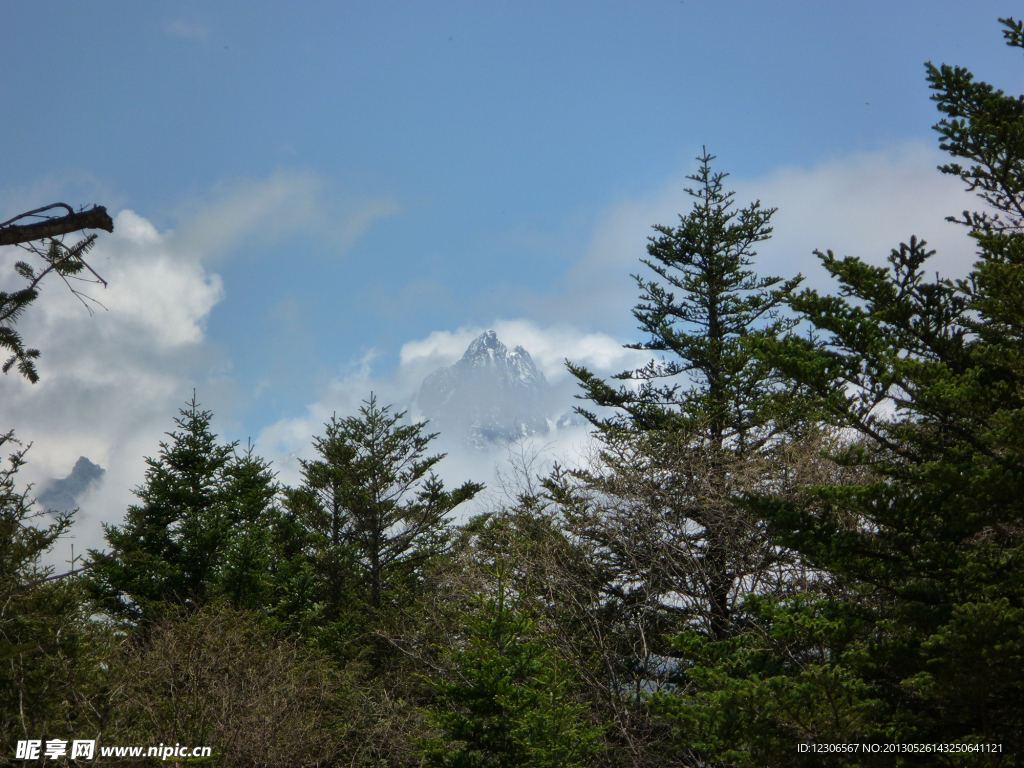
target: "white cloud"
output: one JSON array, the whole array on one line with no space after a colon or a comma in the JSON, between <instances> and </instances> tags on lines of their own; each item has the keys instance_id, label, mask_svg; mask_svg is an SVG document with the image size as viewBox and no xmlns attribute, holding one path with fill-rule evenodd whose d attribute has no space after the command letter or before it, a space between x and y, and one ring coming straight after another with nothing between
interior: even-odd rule
<instances>
[{"instance_id":1,"label":"white cloud","mask_svg":"<svg viewBox=\"0 0 1024 768\"><path fill-rule=\"evenodd\" d=\"M509 349L520 346L527 350L538 367L550 383L555 384L571 378L564 361L568 360L604 372L617 372L640 363L644 356L623 348L621 343L604 333L584 331L576 327L565 324L543 327L528 319L507 320L498 319L490 326ZM462 356L470 342L487 329L474 327L460 329L454 332L436 330L424 339L407 342L402 347L400 355L401 369L416 375L407 377L417 385L428 374L440 366L452 364Z\"/></svg>"},{"instance_id":2,"label":"white cloud","mask_svg":"<svg viewBox=\"0 0 1024 768\"><path fill-rule=\"evenodd\" d=\"M175 231L160 232L145 218L127 209L116 214L114 233L100 237L88 261L109 284L85 291L103 305L92 315L52 276L44 285L40 297L17 323L27 345L41 349L39 384L30 385L15 373L0 377L0 430L15 429L20 439L33 443L21 481L38 483L67 475L81 454L108 470L99 484L78 501L83 505L75 528L76 552L104 545L99 522L120 523L127 506L135 501L131 490L144 481L144 456L156 456L165 433L174 429L173 418L197 386L202 405L221 414L230 400L230 384L223 376L231 365L224 350L213 348L206 338L206 320L225 294L221 278L209 268L216 259L237 250L252 238L281 237L295 232L316 233L330 239L340 252L377 216L395 208L388 201L329 199L322 181L310 175L280 172L262 181L235 184L211 199ZM23 250L0 249L0 290L20 285L13 269L14 262L25 257ZM62 544L57 559L66 558L71 547ZM327 215L327 209L338 212L336 220Z\"/></svg>"},{"instance_id":3,"label":"white cloud","mask_svg":"<svg viewBox=\"0 0 1024 768\"><path fill-rule=\"evenodd\" d=\"M735 189L737 208L759 199L765 207L779 208L772 221L775 230L771 240L760 245L755 270L761 274L791 277L802 271L812 286L827 289L832 286L812 251L833 249L837 256L857 255L872 263L882 264L892 249L916 234L938 252L929 267L951 277L966 275L974 260L974 247L963 228L943 220L947 216L980 206L976 197L964 191L960 180L940 173L935 167L949 158L937 150L920 143L909 143L884 152L866 153L826 161L809 168L786 167L756 178L726 178L725 189ZM535 316L554 323L574 316L576 321L603 325L628 323L629 311L637 301L637 287L629 275L648 271L640 262L654 224L674 225L692 209L693 199L684 190L694 185L682 172L645 197L618 202L603 213L584 257L565 275L558 300L545 297L536 301ZM712 168L729 172L728 158L717 158Z\"/></svg>"},{"instance_id":4,"label":"white cloud","mask_svg":"<svg viewBox=\"0 0 1024 768\"><path fill-rule=\"evenodd\" d=\"M963 227L946 221L944 217L980 207L978 198L964 191L962 181L939 172L936 167L949 157L923 144L908 144L890 152L863 154L819 164L812 169L784 168L757 179L737 182L737 201L741 206L756 198L779 209L773 220L775 235L761 248L763 271L787 277L800 270L816 285L827 286L821 277L824 273L812 251L832 249L837 256L856 255L871 263L882 264L892 250L915 234L937 252L929 267L949 277L965 276L975 260L974 246Z\"/></svg>"},{"instance_id":5,"label":"white cloud","mask_svg":"<svg viewBox=\"0 0 1024 768\"><path fill-rule=\"evenodd\" d=\"M394 404L395 410L408 410L411 419L423 419L413 400L424 378L437 368L452 364L462 356L470 342L487 329L480 327L466 327L453 331L436 331L402 345L397 369L377 372L372 364L378 353L372 351L356 360L334 378L316 402L310 405L302 416L282 419L263 430L256 442L258 451L273 462L283 482L296 485L300 480L299 458L313 459L312 438L323 433L323 426L335 413L340 417L355 415L361 403L374 391L381 405ZM526 349L552 386L565 412L575 404L576 383L565 368L565 359L584 364L604 376L641 364L647 356L632 350L627 350L605 333L588 333L568 325L543 327L527 319L497 319L489 326L509 349L520 344ZM448 452L448 457L438 466L439 474L449 487L471 479L491 484L497 468L508 473L509 450L501 445L480 453L442 436L433 449ZM549 435L532 437L523 448L542 452L542 460L574 464L587 449L589 428L581 426L553 430ZM495 502L490 494L467 509L475 512Z\"/></svg>"},{"instance_id":6,"label":"white cloud","mask_svg":"<svg viewBox=\"0 0 1024 768\"><path fill-rule=\"evenodd\" d=\"M180 18L169 20L164 23L164 30L169 34L176 37L203 42L209 39L211 32L210 28L200 23Z\"/></svg>"},{"instance_id":7,"label":"white cloud","mask_svg":"<svg viewBox=\"0 0 1024 768\"><path fill-rule=\"evenodd\" d=\"M93 286L86 292L104 305L90 318L83 307L52 278L17 327L27 343L43 350L39 362L40 382L32 386L13 373L0 378L0 418L5 428L14 428L21 439L33 442L24 479L38 481L66 475L81 454L107 469L101 484L82 501L76 553L90 546L102 546L99 521L118 522L132 499L130 490L143 479L143 456L155 454L161 435L172 427L171 419L196 380L205 378L215 365L213 351L204 343L204 324L209 313L224 294L219 276L207 273L194 254L177 252L148 221L129 210L116 215L114 234L100 238L89 263L108 281L108 287ZM10 248L0 259L0 275L10 280L11 262L22 254Z\"/></svg>"},{"instance_id":8,"label":"white cloud","mask_svg":"<svg viewBox=\"0 0 1024 768\"><path fill-rule=\"evenodd\" d=\"M264 244L298 233L318 235L329 243L336 253L344 253L377 219L398 213L399 205L391 198L346 197L332 194L325 179L313 173L279 170L263 181L244 180L222 185L208 197L192 201L186 208L185 216L187 223L170 236L181 251L195 250L207 261L238 252L239 247L254 243Z\"/></svg>"}]
</instances>

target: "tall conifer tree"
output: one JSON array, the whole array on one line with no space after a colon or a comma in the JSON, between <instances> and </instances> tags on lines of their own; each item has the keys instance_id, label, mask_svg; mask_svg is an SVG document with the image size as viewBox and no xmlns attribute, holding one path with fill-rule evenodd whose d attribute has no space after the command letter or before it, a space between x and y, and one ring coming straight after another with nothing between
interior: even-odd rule
<instances>
[{"instance_id":1,"label":"tall conifer tree","mask_svg":"<svg viewBox=\"0 0 1024 768\"><path fill-rule=\"evenodd\" d=\"M944 150L967 163L952 162L939 169L960 177L988 203L988 209L950 218L967 226L978 247L979 260L966 280L929 279L927 244L915 238L893 250L886 267L819 252L822 263L839 285L838 296L794 291L788 303L815 328L815 336L762 341L764 357L814 394L817 415L858 438L833 459L862 473L860 482L819 484L796 499L764 498L759 507L775 527L778 544L798 550L807 563L828 575L829 591L765 608L761 615L764 641L741 650L721 648L705 655L701 675L716 682L718 696L668 705L681 728L695 733L695 718L711 723L706 744L738 764L765 765L794 750L795 743L871 741L959 745L947 764L1016 765L1020 760L1006 748L1024 741L1024 438L1024 98L1005 95L960 67L928 65L928 80L943 118L936 126ZM1003 19L1008 45L1024 48L1023 24ZM907 757L902 764L941 764L945 757Z\"/></svg>"},{"instance_id":2,"label":"tall conifer tree","mask_svg":"<svg viewBox=\"0 0 1024 768\"><path fill-rule=\"evenodd\" d=\"M313 440L319 459L302 461L303 485L289 493L288 507L314 539L313 548L328 580L336 579L340 588L345 578L346 561L354 563L358 582L364 586L364 603L378 610L389 600L388 588L400 588L431 556L445 549L449 513L458 505L473 498L483 486L469 481L453 491L447 491L432 470L445 454L426 456L428 445L436 435L424 432L425 423L402 424L405 413L390 413L390 406L379 406L374 395L359 409L359 415L341 419L334 417L326 424L325 435ZM336 591L332 600L350 602L350 597Z\"/></svg>"},{"instance_id":3,"label":"tall conifer tree","mask_svg":"<svg viewBox=\"0 0 1024 768\"><path fill-rule=\"evenodd\" d=\"M600 543L610 599L651 624L632 642L657 663L658 654L651 652L671 626L691 626L717 638L736 632L734 615L746 591L766 588L781 564L757 522L734 499L762 481L767 471L763 463L789 439L800 420L794 407L798 394L752 353L750 342L755 337L773 337L790 329L793 323L780 315L780 292L794 288L801 279L761 278L752 269L756 245L770 238L772 210L756 202L738 210L723 183L727 175L712 170L712 156L705 152L692 182L693 209L674 227L658 226L648 245L648 276L634 275L642 296L633 313L648 340L628 346L661 355L642 368L621 373L616 378L629 383L615 388L580 366L568 364L592 404L615 410L611 417L580 409L598 429L604 466L584 478L597 502L589 507L562 497L579 530Z\"/></svg>"},{"instance_id":4,"label":"tall conifer tree","mask_svg":"<svg viewBox=\"0 0 1024 768\"><path fill-rule=\"evenodd\" d=\"M112 550L107 556L95 553L91 576L100 608L114 616L136 623L162 617L168 610L194 610L226 592L245 604L242 574L232 565L242 554L243 540L271 514L276 491L273 475L263 462L249 453L237 456L235 444L220 444L211 430L212 412L201 410L195 396L175 421L178 430L167 434L171 441L161 443L159 457L147 459L146 482L134 492L142 503L129 507L124 524L106 526L106 539Z\"/></svg>"}]
</instances>

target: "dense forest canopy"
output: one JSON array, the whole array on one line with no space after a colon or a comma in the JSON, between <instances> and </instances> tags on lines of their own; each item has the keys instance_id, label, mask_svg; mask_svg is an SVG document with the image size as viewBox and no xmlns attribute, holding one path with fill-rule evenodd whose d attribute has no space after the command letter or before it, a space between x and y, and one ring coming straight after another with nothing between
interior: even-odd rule
<instances>
[{"instance_id":1,"label":"dense forest canopy","mask_svg":"<svg viewBox=\"0 0 1024 768\"><path fill-rule=\"evenodd\" d=\"M435 435L369 395L360 412L328 421L296 488L283 487L255 450L217 439L213 415L192 395L154 458L122 524L106 527L107 547L74 572L55 575L40 559L73 524L69 514L46 524L16 476L27 455L10 432L0 436L9 457L0 478L0 763L22 766L31 739L51 749L51 762L68 765L67 743L80 738L108 745L178 743L213 748L202 763L229 766L1019 766L1024 731L1024 97L1010 97L960 67L927 65L927 81L942 117L935 128L951 160L938 171L958 177L981 197L980 210L952 215L972 236L979 257L968 278L952 281L931 273L927 243L915 236L893 248L886 266L826 251L817 255L837 286L831 294L803 288L800 279L758 276L756 246L771 237L772 207L737 204L714 157L705 150L691 178L693 206L675 225L657 225L637 273L639 348L658 357L608 383L571 361L596 446L591 463L535 476L527 462L509 503L456 525L455 510L483 490L474 480L448 491L433 471L445 456L429 452ZM13 329L48 272L69 278L84 270L92 236L69 248L50 238L31 252L40 264L18 263L25 291L0 295L0 342L23 377L36 381L35 357ZM55 238L59 233L12 226L0 225L4 237ZM1024 49L1023 23L1004 19L1006 43Z\"/></svg>"}]
</instances>

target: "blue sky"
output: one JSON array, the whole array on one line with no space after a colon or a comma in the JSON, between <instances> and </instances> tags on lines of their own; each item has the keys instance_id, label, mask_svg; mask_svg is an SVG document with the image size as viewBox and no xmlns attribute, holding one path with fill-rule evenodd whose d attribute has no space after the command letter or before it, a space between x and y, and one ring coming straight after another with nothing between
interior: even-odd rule
<instances>
[{"instance_id":1,"label":"blue sky","mask_svg":"<svg viewBox=\"0 0 1024 768\"><path fill-rule=\"evenodd\" d=\"M815 275L814 247L878 259L915 232L939 247L939 267L962 275L971 261L970 245L943 217L971 203L933 168L941 159L931 127L938 119L924 79L924 61L959 63L1012 94L1024 91L1020 53L1004 47L996 18L1020 11L1013 2L547 2L386 3L25 3L6 6L0 60L4 77L0 141L0 220L44 203L103 204L119 215L117 228L94 251L95 264L112 285L94 295L108 307L91 317L54 283L20 329L43 350L43 382L32 388L10 376L0 378L0 424L35 442L30 470L39 479L64 475L82 453L108 468L106 492L83 506L85 519L117 519L177 408L193 391L217 413L217 428L229 439L252 439L288 476L289 462L331 411L351 409L372 389L403 405L429 369L450 362L481 329L495 326L507 343L523 343L556 384L567 356L609 373L627 364L618 345L634 340L632 281L651 224L670 223L690 206L682 187L703 144L732 177L741 205L755 198L778 208L775 239L762 249L765 273ZM9 283L13 255L0 252L0 286Z\"/></svg>"}]
</instances>

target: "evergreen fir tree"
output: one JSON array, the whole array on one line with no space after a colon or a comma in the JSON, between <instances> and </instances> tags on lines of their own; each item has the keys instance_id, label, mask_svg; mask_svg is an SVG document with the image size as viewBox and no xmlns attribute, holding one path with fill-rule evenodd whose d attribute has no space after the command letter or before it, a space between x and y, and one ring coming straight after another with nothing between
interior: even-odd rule
<instances>
[{"instance_id":1,"label":"evergreen fir tree","mask_svg":"<svg viewBox=\"0 0 1024 768\"><path fill-rule=\"evenodd\" d=\"M583 386L585 397L597 405L619 409L625 415L602 419L587 411L582 412L605 433L626 425L638 430L670 429L689 424L701 430L710 449L757 450L777 432L786 413L782 380L753 353L747 340L754 336L776 337L793 327L793 323L779 315L783 292L799 285L800 277L786 282L777 277L758 277L752 270L756 244L771 238L770 220L776 209L761 208L759 200L740 210L733 210L734 194L723 187L727 174L712 171L712 156L704 152L696 175L687 177L698 185L686 191L695 199L693 210L675 228L659 225L647 248L650 258L641 260L656 276L633 275L642 295L633 313L648 340L626 347L666 354L640 369L623 372L614 378L639 384L613 388L578 365L569 366Z\"/></svg>"},{"instance_id":2,"label":"evergreen fir tree","mask_svg":"<svg viewBox=\"0 0 1024 768\"><path fill-rule=\"evenodd\" d=\"M34 734L61 734L61 738L87 737L87 712L100 705L107 682L101 662L110 646L110 632L87 615L81 578L72 572L55 576L53 567L43 565L43 558L50 553L55 542L71 530L72 513L55 513L53 517L35 507L28 488L17 487L17 473L25 463L26 448L13 449L0 469L0 752L9 758L15 754L16 742ZM6 451L18 443L11 432L0 434L0 450Z\"/></svg>"},{"instance_id":3,"label":"evergreen fir tree","mask_svg":"<svg viewBox=\"0 0 1024 768\"><path fill-rule=\"evenodd\" d=\"M161 443L159 457L147 459L146 483L135 491L142 504L130 506L123 524L106 526L106 539L112 550L107 556L94 552L91 576L100 610L133 623L154 620L170 610L194 610L225 593L244 604L246 589L261 590L243 570L246 549L251 557L253 542L246 543L247 536L258 536L257 527L265 525L276 493L273 476L265 464L250 453L237 457L235 444L220 444L210 428L213 413L201 410L195 396L175 421L179 429L168 434L170 441Z\"/></svg>"},{"instance_id":4,"label":"evergreen fir tree","mask_svg":"<svg viewBox=\"0 0 1024 768\"><path fill-rule=\"evenodd\" d=\"M794 327L780 313L782 292L794 288L801 279L761 278L752 269L756 245L770 238L773 211L755 202L739 210L724 185L725 174L712 171L712 156L705 152L693 180L693 208L675 227L657 226L644 262L654 276L635 276L642 298L633 312L648 340L629 347L663 354L660 359L615 377L630 383L615 388L579 366L569 365L591 403L616 410L608 418L579 409L597 427L603 453L601 467L582 477L591 502L570 484L551 482L549 487L570 514L572 526L599 545L596 554L603 558L610 601L647 624L630 644L644 650L653 665L668 651L660 645L670 627L692 626L718 639L737 631L736 615L743 597L750 589L771 589L779 580L785 554L770 546L763 528L736 500L771 474L767 464L777 459L802 426L799 388L791 387L755 355L750 344L754 338L773 337Z\"/></svg>"},{"instance_id":5,"label":"evergreen fir tree","mask_svg":"<svg viewBox=\"0 0 1024 768\"><path fill-rule=\"evenodd\" d=\"M979 260L967 280L928 279L927 261L933 253L916 237L892 251L887 268L820 252L821 261L840 286L839 297L807 291L792 295L789 304L813 325L818 336L763 343L767 358L816 394L819 415L861 439L834 457L866 475L859 483L813 487L799 500L764 499L760 507L779 533L779 543L796 549L842 591L822 596L801 621L795 609L775 606L765 632L778 638L780 625L803 628L758 661L773 666L775 691L804 689L810 695L827 696L826 688L801 685L803 671L814 666L839 684L831 700L842 701L841 714L873 712L850 732L818 734L826 741L873 738L882 741L1017 744L1024 738L1024 676L1024 524L1024 238L1024 98L1009 97L960 68L928 66L928 78L944 118L937 126L943 149L970 162L940 167L970 184L994 210L962 215L979 248ZM773 728L795 740L807 737L786 713L779 712ZM745 687L766 694L764 668L745 666ZM1005 19L1009 45L1024 48L1021 22ZM979 755L978 764L1016 764L1010 755ZM814 634L830 636L824 656Z\"/></svg>"},{"instance_id":6,"label":"evergreen fir tree","mask_svg":"<svg viewBox=\"0 0 1024 768\"><path fill-rule=\"evenodd\" d=\"M405 413L391 413L389 406L380 407L372 394L355 416L341 419L334 417L326 424L325 435L313 440L319 459L302 462L303 485L288 494L288 508L313 538L314 558L331 588L330 601L336 611L353 596L346 586L352 567L363 590L362 603L379 611L394 594L403 591L424 563L447 546L449 514L458 505L473 498L484 486L469 481L454 491L446 491L432 470L445 454L426 456L427 447L436 435L424 433L425 424L401 424Z\"/></svg>"},{"instance_id":7,"label":"evergreen fir tree","mask_svg":"<svg viewBox=\"0 0 1024 768\"><path fill-rule=\"evenodd\" d=\"M518 765L542 768L569 768L586 765L597 751L600 730L584 721L584 706L573 701L567 665L544 645L534 621L498 573L494 595L481 595L465 619L465 634L458 648L449 651L450 673L436 685L437 700L429 715L444 735L425 746L426 765L448 768L511 768Z\"/></svg>"}]
</instances>

